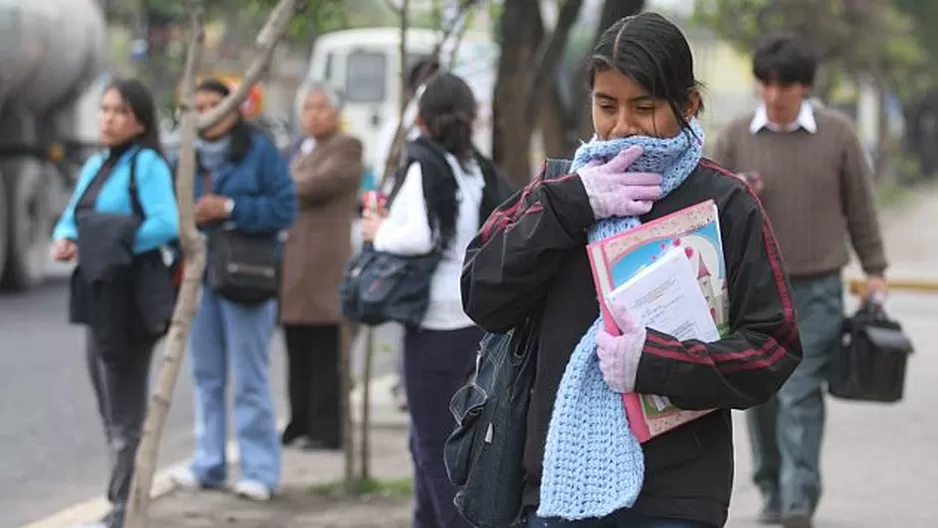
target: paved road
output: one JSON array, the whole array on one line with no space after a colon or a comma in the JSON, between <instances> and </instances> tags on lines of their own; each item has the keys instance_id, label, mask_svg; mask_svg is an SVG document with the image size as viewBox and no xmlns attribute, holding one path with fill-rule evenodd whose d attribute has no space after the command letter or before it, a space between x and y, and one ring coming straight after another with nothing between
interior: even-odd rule
<instances>
[{"instance_id":1,"label":"paved road","mask_svg":"<svg viewBox=\"0 0 938 528\"><path fill-rule=\"evenodd\" d=\"M22 296L0 296L0 420L0 520L0 528L15 527L43 518L71 505L101 495L104 489L107 459L102 432L85 368L82 329L66 324L67 284L59 269L54 280ZM191 456L192 392L185 365L175 394L160 457L160 466L166 466ZM284 353L279 335L274 341L272 352L274 390L282 416L284 408ZM389 372L391 353L379 354L376 369L378 374ZM379 340L390 342L391 333L385 330Z\"/></svg>"},{"instance_id":2,"label":"paved road","mask_svg":"<svg viewBox=\"0 0 938 528\"><path fill-rule=\"evenodd\" d=\"M67 285L63 279L54 281L26 295L0 297L0 347L3 351L3 368L0 372L0 461L0 515L3 519L2 526L17 526L53 513L72 504L101 494L106 475L107 454L85 367L82 329L68 325L66 319ZM177 387L160 460L173 463L190 455L192 408L191 384L182 376ZM274 354L275 377L281 377L282 362L279 345Z\"/></svg>"},{"instance_id":3,"label":"paved road","mask_svg":"<svg viewBox=\"0 0 938 528\"><path fill-rule=\"evenodd\" d=\"M905 400L897 405L861 404L829 400L827 432L823 450L824 495L818 513L817 528L930 528L938 526L938 424L935 406L938 402L938 305L938 294L926 295L893 291L887 306L890 313L903 324L918 350L909 363ZM920 191L899 209L891 212L882 220L888 255L892 263L890 274L895 277L938 279L938 236L929 228L938 209L938 189L938 185ZM736 432L737 444L737 475L729 528L756 528L754 519L760 505L758 492L750 482L751 459L742 416L738 415ZM854 267L849 273L859 276Z\"/></svg>"},{"instance_id":4,"label":"paved road","mask_svg":"<svg viewBox=\"0 0 938 528\"><path fill-rule=\"evenodd\" d=\"M105 477L106 453L84 366L81 331L65 324L66 285L61 278L25 296L0 298L0 464L0 527L18 526L101 494ZM904 323L919 349L910 366L906 401L896 406L831 403L824 461L826 494L819 513L819 528L925 528L938 526L938 494L934 491L938 476L938 423L934 409L938 396L938 297L896 293L890 301L890 311ZM934 233L927 231L938 205L938 188L918 193L915 200L885 221L889 250L896 274L938 277L938 245ZM191 395L189 379L182 377L177 389L160 463L165 466L188 457L191 449ZM744 429L737 427L738 465L730 528L752 528L759 497L747 478L750 465ZM283 379L283 351L278 337L273 345L273 376L278 382ZM379 354L377 373L389 372L392 353ZM381 350L394 346L393 333L383 331L379 340ZM275 394L283 395L283 383L276 383Z\"/></svg>"},{"instance_id":5,"label":"paved road","mask_svg":"<svg viewBox=\"0 0 938 528\"><path fill-rule=\"evenodd\" d=\"M889 304L890 312L902 322L917 347L917 353L910 359L905 400L898 405L862 404L829 400L827 433L823 452L824 494L818 514L817 528L930 528L938 526L938 496L935 485L938 480L938 424L935 409L938 398L938 308L938 296L894 294ZM759 493L750 482L751 461L744 422L740 413L736 420L737 456L737 473L729 528L757 528L754 519L760 505Z\"/></svg>"}]
</instances>

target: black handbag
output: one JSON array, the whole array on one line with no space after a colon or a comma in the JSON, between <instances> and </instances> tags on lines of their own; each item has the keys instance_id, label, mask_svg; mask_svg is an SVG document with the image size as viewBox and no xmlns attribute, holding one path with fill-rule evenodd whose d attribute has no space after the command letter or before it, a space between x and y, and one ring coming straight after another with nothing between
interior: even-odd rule
<instances>
[{"instance_id":1,"label":"black handbag","mask_svg":"<svg viewBox=\"0 0 938 528\"><path fill-rule=\"evenodd\" d=\"M210 288L224 298L237 303L248 305L257 305L277 297L279 290L281 252L279 240L274 236L268 233L259 234L249 233L234 229L225 229L220 227L208 235L207 244L208 259L207 266L207 283Z\"/></svg>"},{"instance_id":2,"label":"black handbag","mask_svg":"<svg viewBox=\"0 0 938 528\"><path fill-rule=\"evenodd\" d=\"M442 257L442 252L437 249L426 255L407 257L374 250L372 245L366 243L361 252L350 260L339 292L343 315L350 320L364 325L375 326L391 321L407 325L419 325L425 317L428 307L433 274Z\"/></svg>"},{"instance_id":3,"label":"black handbag","mask_svg":"<svg viewBox=\"0 0 938 528\"><path fill-rule=\"evenodd\" d=\"M208 233L206 246L207 254L207 284L213 291L229 301L246 305L258 305L277 297L279 293L282 253L282 247L277 235L272 233L251 233L243 231L229 225L222 224ZM212 175L208 172L202 172L203 189L212 189Z\"/></svg>"},{"instance_id":4,"label":"black handbag","mask_svg":"<svg viewBox=\"0 0 938 528\"><path fill-rule=\"evenodd\" d=\"M375 326L390 322L416 326L422 323L428 309L433 275L443 256L442 242L437 235L432 251L424 255L406 256L377 251L370 242L363 244L361 251L348 262L343 280L339 289L340 304L344 317L359 324ZM391 207L402 187L407 168L415 159L407 158L396 171L392 189L388 196L387 207ZM429 171L422 171L422 184L426 190L434 184ZM424 208L432 228L435 217L428 202Z\"/></svg>"},{"instance_id":5,"label":"black handbag","mask_svg":"<svg viewBox=\"0 0 938 528\"><path fill-rule=\"evenodd\" d=\"M889 318L881 306L874 303L864 303L853 316L844 321L841 344L833 354L828 381L828 391L832 396L848 400L892 403L900 401L903 397L908 356L915 350L899 323Z\"/></svg>"},{"instance_id":6,"label":"black handbag","mask_svg":"<svg viewBox=\"0 0 938 528\"><path fill-rule=\"evenodd\" d=\"M522 461L525 447L527 415L535 371L535 351L537 344L538 325L528 319L523 325L504 334L486 334L480 345L475 374L467 384L456 392L451 401L450 409L458 425L445 444L444 458L450 481L460 487L454 501L458 511L465 519L478 528L505 528L520 524L523 511L524 470Z\"/></svg>"}]
</instances>

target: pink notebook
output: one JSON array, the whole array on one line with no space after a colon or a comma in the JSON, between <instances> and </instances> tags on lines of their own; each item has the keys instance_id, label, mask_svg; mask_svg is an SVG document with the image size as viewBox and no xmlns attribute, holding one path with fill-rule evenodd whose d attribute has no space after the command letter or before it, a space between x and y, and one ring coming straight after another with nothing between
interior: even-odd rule
<instances>
[{"instance_id":1,"label":"pink notebook","mask_svg":"<svg viewBox=\"0 0 938 528\"><path fill-rule=\"evenodd\" d=\"M729 298L727 294L726 271L717 207L711 199L638 227L587 246L589 256L606 329L616 335L618 330L610 314L607 299L612 292L670 252L679 251L684 253L691 265L719 335L728 333ZM713 411L685 411L673 406L666 397L654 395L640 395L632 393L623 395L624 404L630 426L641 443Z\"/></svg>"}]
</instances>

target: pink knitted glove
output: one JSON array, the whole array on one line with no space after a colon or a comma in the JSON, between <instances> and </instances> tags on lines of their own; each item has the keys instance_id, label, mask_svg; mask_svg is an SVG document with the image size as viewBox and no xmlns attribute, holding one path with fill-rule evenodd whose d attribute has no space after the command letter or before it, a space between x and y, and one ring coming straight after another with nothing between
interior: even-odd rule
<instances>
[{"instance_id":1,"label":"pink knitted glove","mask_svg":"<svg viewBox=\"0 0 938 528\"><path fill-rule=\"evenodd\" d=\"M614 303L610 308L614 320L621 333L618 337L609 333L604 329L600 329L597 336L597 354L599 361L599 365L605 381L612 390L622 393L634 392L638 367L647 334L646 328L638 323L632 316L627 308L619 303Z\"/></svg>"},{"instance_id":2,"label":"pink knitted glove","mask_svg":"<svg viewBox=\"0 0 938 528\"><path fill-rule=\"evenodd\" d=\"M630 165L642 155L643 151L642 146L633 146L622 151L611 160L603 165L597 161L577 170L586 191L596 220L612 217L636 216L646 214L651 210L653 201L662 197L661 174L630 172L626 172Z\"/></svg>"}]
</instances>

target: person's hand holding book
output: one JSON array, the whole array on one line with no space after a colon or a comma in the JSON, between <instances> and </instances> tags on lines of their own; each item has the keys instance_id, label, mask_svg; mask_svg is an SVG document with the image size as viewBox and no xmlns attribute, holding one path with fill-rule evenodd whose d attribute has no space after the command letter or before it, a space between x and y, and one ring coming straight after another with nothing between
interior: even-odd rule
<instances>
[{"instance_id":1,"label":"person's hand holding book","mask_svg":"<svg viewBox=\"0 0 938 528\"><path fill-rule=\"evenodd\" d=\"M646 328L636 321L624 304L618 301L613 301L610 307L613 319L620 332L620 336L613 335L603 328L599 329L596 341L600 369L607 384L612 390L622 393L634 392L637 371L647 334Z\"/></svg>"}]
</instances>

